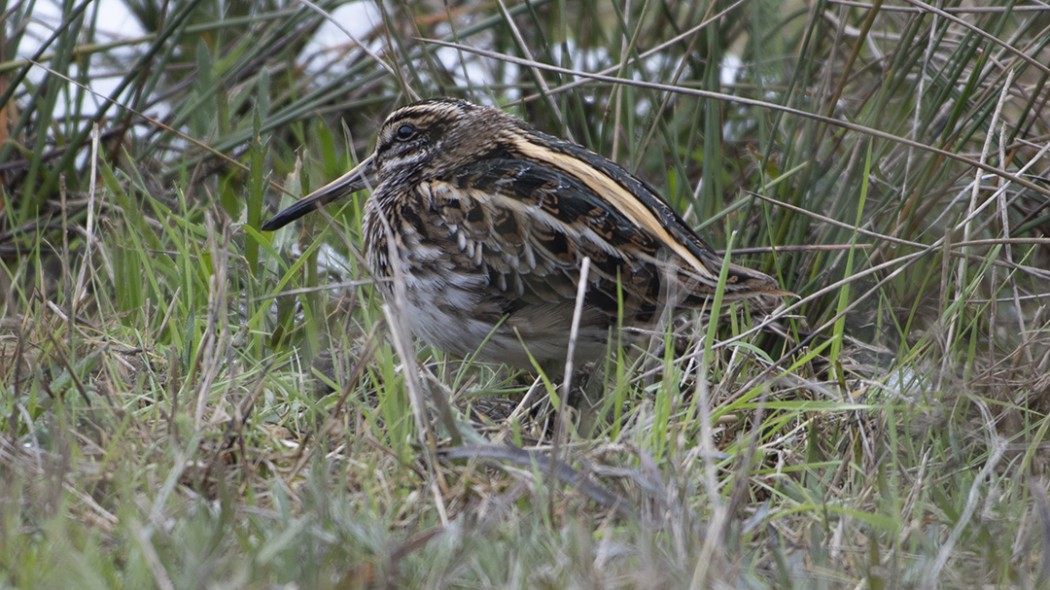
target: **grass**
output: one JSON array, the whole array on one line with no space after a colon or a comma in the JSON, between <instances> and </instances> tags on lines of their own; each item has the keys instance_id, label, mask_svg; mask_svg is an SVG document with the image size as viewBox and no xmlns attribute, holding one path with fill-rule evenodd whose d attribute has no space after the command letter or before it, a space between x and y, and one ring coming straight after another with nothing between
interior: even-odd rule
<instances>
[{"instance_id":1,"label":"grass","mask_svg":"<svg viewBox=\"0 0 1050 590\"><path fill-rule=\"evenodd\" d=\"M1045 472L1050 382L1049 118L1050 12L1036 5L789 3L566 2L433 4L404 0L370 7L380 20L355 43L340 37L331 48L308 43L325 19L298 2L125 2L144 34L116 36L97 2L64 2L62 26L33 27L44 15L38 2L15 2L0 16L0 407L0 586L17 588L712 587L1044 587L1050 583L1050 509ZM599 389L608 414L585 436L543 405L562 401L555 383L445 356L408 337L375 292L360 255L361 196L271 235L257 229L269 213L361 160L383 116L411 97L442 93L503 105L545 131L574 138L648 178L712 243L740 261L769 272L800 297L784 299L783 337L757 331L750 313L723 305L719 323L683 317L647 351L610 354ZM104 97L85 87L104 78L114 84ZM731 58L741 63L733 80L723 78Z\"/></svg>"}]
</instances>

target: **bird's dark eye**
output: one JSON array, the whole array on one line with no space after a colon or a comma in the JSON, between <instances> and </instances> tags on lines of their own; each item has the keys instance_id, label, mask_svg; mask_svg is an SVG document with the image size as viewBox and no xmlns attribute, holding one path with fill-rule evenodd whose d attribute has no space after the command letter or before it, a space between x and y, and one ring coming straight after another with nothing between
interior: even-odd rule
<instances>
[{"instance_id":1,"label":"bird's dark eye","mask_svg":"<svg viewBox=\"0 0 1050 590\"><path fill-rule=\"evenodd\" d=\"M403 124L395 131L395 139L399 141L407 141L415 137L418 131L415 126L408 124Z\"/></svg>"}]
</instances>

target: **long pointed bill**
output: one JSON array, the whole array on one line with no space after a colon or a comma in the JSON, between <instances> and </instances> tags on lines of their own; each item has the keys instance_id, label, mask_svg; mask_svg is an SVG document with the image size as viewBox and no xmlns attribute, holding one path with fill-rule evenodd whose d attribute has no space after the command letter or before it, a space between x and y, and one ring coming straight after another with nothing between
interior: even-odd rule
<instances>
[{"instance_id":1,"label":"long pointed bill","mask_svg":"<svg viewBox=\"0 0 1050 590\"><path fill-rule=\"evenodd\" d=\"M275 215L262 225L262 231L274 231L311 212L333 201L364 188L373 170L373 158L369 157L342 176L319 188L300 200Z\"/></svg>"}]
</instances>

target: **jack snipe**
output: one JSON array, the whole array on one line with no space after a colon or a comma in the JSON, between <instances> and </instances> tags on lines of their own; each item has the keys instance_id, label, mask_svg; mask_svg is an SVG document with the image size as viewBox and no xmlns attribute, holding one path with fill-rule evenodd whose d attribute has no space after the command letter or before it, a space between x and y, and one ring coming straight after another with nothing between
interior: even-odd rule
<instances>
[{"instance_id":1,"label":"jack snipe","mask_svg":"<svg viewBox=\"0 0 1050 590\"><path fill-rule=\"evenodd\" d=\"M654 188L613 162L578 145L540 132L500 110L447 97L417 102L392 112L380 129L374 154L347 173L277 214L262 227L272 231L329 202L371 185L372 196L365 205L363 224L366 259L385 299L392 301L395 281L403 281L406 321L413 332L427 342L461 357L479 350L478 358L531 368L526 349L541 366L554 367L565 361L583 257L591 258L575 355L582 362L603 354L611 329L654 326L667 308L700 308L715 292L723 261L658 196ZM783 294L773 277L731 263L723 293L726 299Z\"/></svg>"}]
</instances>

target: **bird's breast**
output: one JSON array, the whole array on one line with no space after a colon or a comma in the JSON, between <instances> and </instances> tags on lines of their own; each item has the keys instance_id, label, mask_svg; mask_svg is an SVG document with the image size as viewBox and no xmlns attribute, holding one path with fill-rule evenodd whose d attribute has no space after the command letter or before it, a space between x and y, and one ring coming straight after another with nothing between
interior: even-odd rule
<instances>
[{"instance_id":1,"label":"bird's breast","mask_svg":"<svg viewBox=\"0 0 1050 590\"><path fill-rule=\"evenodd\" d=\"M450 198L430 183L421 183L410 189L392 194L379 189L365 206L364 225L366 256L371 270L376 277L387 282L400 277L409 289L432 291L443 289L478 289L480 283L487 280L487 268L485 262L486 244L466 227L473 215L469 210L457 210L460 200Z\"/></svg>"}]
</instances>

